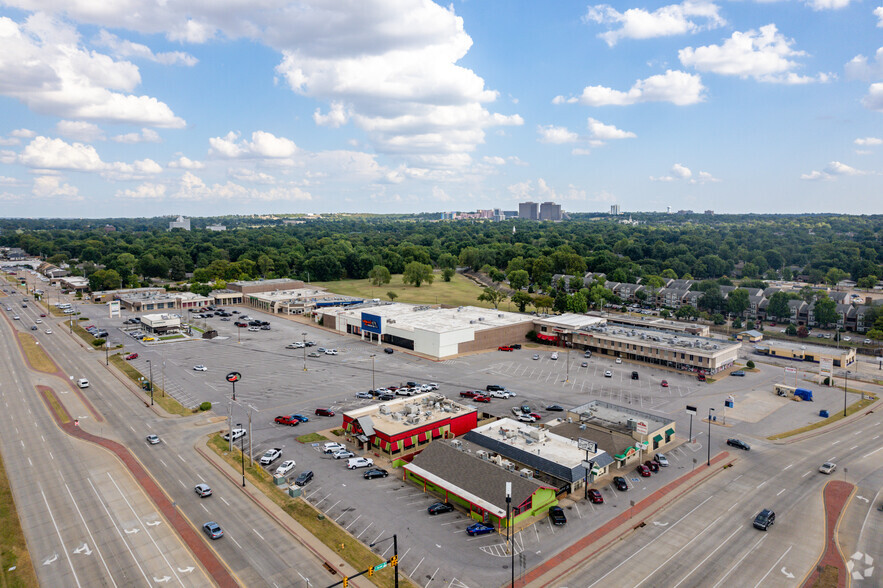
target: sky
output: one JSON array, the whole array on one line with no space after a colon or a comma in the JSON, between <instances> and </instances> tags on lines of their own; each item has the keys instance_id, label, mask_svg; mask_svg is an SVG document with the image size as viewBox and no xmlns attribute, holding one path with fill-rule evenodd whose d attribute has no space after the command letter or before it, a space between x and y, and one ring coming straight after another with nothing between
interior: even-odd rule
<instances>
[{"instance_id":1,"label":"sky","mask_svg":"<svg viewBox=\"0 0 883 588\"><path fill-rule=\"evenodd\" d=\"M112 217L341 212L404 213L499 208L516 211L518 201L553 201L572 212L606 212L616 203L623 211L710 210L720 213L883 213L883 0L688 0L678 3L630 1L601 4L567 1L459 0L446 4L415 0L0 0L0 217Z\"/></svg>"}]
</instances>

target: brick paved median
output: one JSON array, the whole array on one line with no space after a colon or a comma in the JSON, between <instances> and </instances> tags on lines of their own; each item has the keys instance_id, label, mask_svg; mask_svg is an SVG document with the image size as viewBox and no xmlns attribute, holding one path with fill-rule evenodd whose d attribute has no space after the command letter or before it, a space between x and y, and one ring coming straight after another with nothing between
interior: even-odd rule
<instances>
[{"instance_id":1,"label":"brick paved median","mask_svg":"<svg viewBox=\"0 0 883 588\"><path fill-rule=\"evenodd\" d=\"M849 585L849 573L846 563L837 541L837 534L840 518L855 489L853 484L842 481L832 481L825 484L824 493L825 519L826 523L825 551L811 572L802 585L805 588L812 587L820 578L821 572L827 565L838 569L836 587L843 588Z\"/></svg>"}]
</instances>

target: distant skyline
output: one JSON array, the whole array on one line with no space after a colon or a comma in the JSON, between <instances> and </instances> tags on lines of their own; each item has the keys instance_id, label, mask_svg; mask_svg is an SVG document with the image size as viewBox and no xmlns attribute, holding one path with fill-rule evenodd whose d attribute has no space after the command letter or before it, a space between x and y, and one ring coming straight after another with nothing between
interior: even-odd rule
<instances>
[{"instance_id":1,"label":"distant skyline","mask_svg":"<svg viewBox=\"0 0 883 588\"><path fill-rule=\"evenodd\" d=\"M883 213L883 0L772 0L599 3L474 0L438 4L425 0L309 0L263 3L217 0L208 3L72 0L0 0L0 217L56 217L215 216L227 214L462 211L492 208L517 210L519 201L558 201L567 212L652 211L688 209L720 213Z\"/></svg>"}]
</instances>

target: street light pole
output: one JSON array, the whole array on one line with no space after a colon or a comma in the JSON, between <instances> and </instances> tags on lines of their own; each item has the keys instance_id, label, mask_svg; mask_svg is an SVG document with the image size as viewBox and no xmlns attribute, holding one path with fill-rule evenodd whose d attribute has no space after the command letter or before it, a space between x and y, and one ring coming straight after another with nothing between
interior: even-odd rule
<instances>
[{"instance_id":1,"label":"street light pole","mask_svg":"<svg viewBox=\"0 0 883 588\"><path fill-rule=\"evenodd\" d=\"M148 358L147 362L149 366L149 384L151 399L151 406L155 405L154 404L154 398L152 378L152 362Z\"/></svg>"},{"instance_id":2,"label":"street light pole","mask_svg":"<svg viewBox=\"0 0 883 588\"><path fill-rule=\"evenodd\" d=\"M375 360L376 354L371 354L370 356L372 360L372 389L371 387L372 395L375 389Z\"/></svg>"},{"instance_id":3,"label":"street light pole","mask_svg":"<svg viewBox=\"0 0 883 588\"><path fill-rule=\"evenodd\" d=\"M306 362L306 342L305 338L307 333L306 332L302 332L303 354L303 371L307 371Z\"/></svg>"},{"instance_id":4,"label":"street light pole","mask_svg":"<svg viewBox=\"0 0 883 588\"><path fill-rule=\"evenodd\" d=\"M714 408L709 408L708 423L708 429L707 452L707 466L710 467L710 458L711 436L711 429L712 413L714 412Z\"/></svg>"},{"instance_id":5,"label":"street light pole","mask_svg":"<svg viewBox=\"0 0 883 588\"><path fill-rule=\"evenodd\" d=\"M511 501L512 487L511 482L506 482L506 498L507 510L506 517L507 535L506 533L507 548L510 552L511 584L512 588L514 588L514 549L512 544L510 541L510 535L514 541L514 536L511 535L512 531L511 518L510 514L511 512Z\"/></svg>"},{"instance_id":6,"label":"street light pole","mask_svg":"<svg viewBox=\"0 0 883 588\"><path fill-rule=\"evenodd\" d=\"M244 471L244 442L245 434L240 437L241 444L240 449L241 447L241 456L242 486L245 487L246 485ZM242 429L242 424L237 422L236 427Z\"/></svg>"},{"instance_id":7,"label":"street light pole","mask_svg":"<svg viewBox=\"0 0 883 588\"><path fill-rule=\"evenodd\" d=\"M106 360L106 366L109 366L109 362L108 347L110 342L106 338L105 342Z\"/></svg>"},{"instance_id":8,"label":"street light pole","mask_svg":"<svg viewBox=\"0 0 883 588\"><path fill-rule=\"evenodd\" d=\"M844 409L843 413L844 419L847 415L847 398L848 380L849 370L845 371L844 394Z\"/></svg>"}]
</instances>

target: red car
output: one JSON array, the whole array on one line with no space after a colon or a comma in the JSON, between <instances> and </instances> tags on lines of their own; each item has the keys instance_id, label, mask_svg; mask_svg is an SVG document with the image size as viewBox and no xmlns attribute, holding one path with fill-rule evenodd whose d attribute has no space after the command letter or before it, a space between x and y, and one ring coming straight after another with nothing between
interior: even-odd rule
<instances>
[{"instance_id":1,"label":"red car","mask_svg":"<svg viewBox=\"0 0 883 588\"><path fill-rule=\"evenodd\" d=\"M460 392L460 396L466 398L474 398L476 395L475 391L467 390L466 391L462 391Z\"/></svg>"},{"instance_id":2,"label":"red car","mask_svg":"<svg viewBox=\"0 0 883 588\"><path fill-rule=\"evenodd\" d=\"M507 346L501 346L497 348L500 351L511 352L515 350L511 347Z\"/></svg>"},{"instance_id":3,"label":"red car","mask_svg":"<svg viewBox=\"0 0 883 588\"><path fill-rule=\"evenodd\" d=\"M248 326L247 323L239 321L237 322L235 322L234 325L239 328L244 328Z\"/></svg>"},{"instance_id":4,"label":"red car","mask_svg":"<svg viewBox=\"0 0 883 588\"><path fill-rule=\"evenodd\" d=\"M335 414L332 410L324 408L317 408L314 413L318 416L324 416L331 417L335 416Z\"/></svg>"},{"instance_id":5,"label":"red car","mask_svg":"<svg viewBox=\"0 0 883 588\"><path fill-rule=\"evenodd\" d=\"M601 504L604 502L601 493L596 489L590 489L588 492L588 497L592 504Z\"/></svg>"},{"instance_id":6,"label":"red car","mask_svg":"<svg viewBox=\"0 0 883 588\"><path fill-rule=\"evenodd\" d=\"M124 358L127 360L133 360L138 358L139 357L138 353L131 353Z\"/></svg>"},{"instance_id":7,"label":"red car","mask_svg":"<svg viewBox=\"0 0 883 588\"><path fill-rule=\"evenodd\" d=\"M706 378L705 374L701 373L697 376L698 381L706 382Z\"/></svg>"},{"instance_id":8,"label":"red car","mask_svg":"<svg viewBox=\"0 0 883 588\"><path fill-rule=\"evenodd\" d=\"M291 416L277 416L274 420L276 424L281 424L291 426L296 426L300 423L300 419L296 419Z\"/></svg>"},{"instance_id":9,"label":"red car","mask_svg":"<svg viewBox=\"0 0 883 588\"><path fill-rule=\"evenodd\" d=\"M644 466L648 468L654 473L659 471L659 466L657 462L649 460L645 461Z\"/></svg>"},{"instance_id":10,"label":"red car","mask_svg":"<svg viewBox=\"0 0 883 588\"><path fill-rule=\"evenodd\" d=\"M667 380L662 380L661 382L661 386L666 388L669 387Z\"/></svg>"},{"instance_id":11,"label":"red car","mask_svg":"<svg viewBox=\"0 0 883 588\"><path fill-rule=\"evenodd\" d=\"M491 401L490 397L482 395L476 395L471 399L475 402L490 403Z\"/></svg>"},{"instance_id":12,"label":"red car","mask_svg":"<svg viewBox=\"0 0 883 588\"><path fill-rule=\"evenodd\" d=\"M542 418L540 414L533 412L529 413L527 413L537 421L541 420L541 418Z\"/></svg>"},{"instance_id":13,"label":"red car","mask_svg":"<svg viewBox=\"0 0 883 588\"><path fill-rule=\"evenodd\" d=\"M647 466L643 465L638 465L636 469L637 472L643 477L649 477L651 476L651 472L649 468Z\"/></svg>"},{"instance_id":14,"label":"red car","mask_svg":"<svg viewBox=\"0 0 883 588\"><path fill-rule=\"evenodd\" d=\"M41 317L45 317L48 316L44 313L41 313L40 316Z\"/></svg>"}]
</instances>

